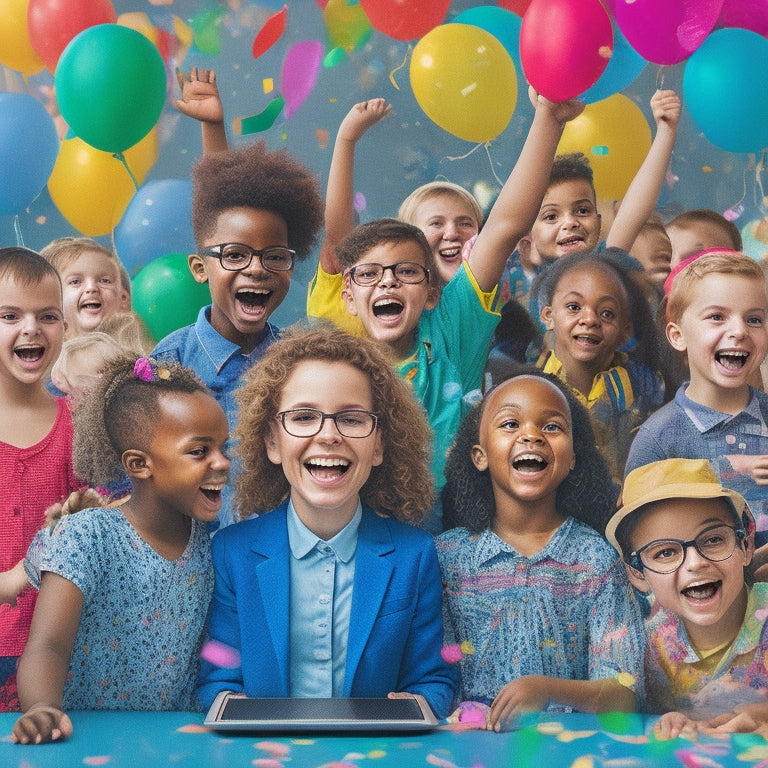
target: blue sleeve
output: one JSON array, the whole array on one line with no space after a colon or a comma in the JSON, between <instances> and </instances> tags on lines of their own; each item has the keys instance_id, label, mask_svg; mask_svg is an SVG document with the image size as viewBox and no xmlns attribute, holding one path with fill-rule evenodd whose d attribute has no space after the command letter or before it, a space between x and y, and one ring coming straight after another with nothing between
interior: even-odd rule
<instances>
[{"instance_id":1,"label":"blue sleeve","mask_svg":"<svg viewBox=\"0 0 768 768\"><path fill-rule=\"evenodd\" d=\"M644 424L639 428L631 445L625 467L625 476L634 469L670 457L661 441L659 431L655 430Z\"/></svg>"},{"instance_id":2,"label":"blue sleeve","mask_svg":"<svg viewBox=\"0 0 768 768\"><path fill-rule=\"evenodd\" d=\"M418 597L403 655L399 690L422 695L438 717L443 718L450 712L457 681L456 668L444 661L441 655L443 640L442 599L442 586L439 566L434 543L430 540L418 567Z\"/></svg>"},{"instance_id":3,"label":"blue sleeve","mask_svg":"<svg viewBox=\"0 0 768 768\"><path fill-rule=\"evenodd\" d=\"M213 539L212 549L215 579L214 593L209 610L206 638L206 642L212 640L222 644L236 653L239 658L241 650L240 626L235 594L227 561L225 548L221 545L224 539L217 536ZM243 692L244 688L242 666L219 666L205 659L201 659L196 692L204 708L210 707L217 694L222 691Z\"/></svg>"}]
</instances>

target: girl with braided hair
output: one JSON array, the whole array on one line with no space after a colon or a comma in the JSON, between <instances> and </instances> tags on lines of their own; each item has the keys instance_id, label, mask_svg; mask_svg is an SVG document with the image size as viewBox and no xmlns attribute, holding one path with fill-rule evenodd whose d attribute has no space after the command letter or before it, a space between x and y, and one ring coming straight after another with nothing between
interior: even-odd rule
<instances>
[{"instance_id":1,"label":"girl with braided hair","mask_svg":"<svg viewBox=\"0 0 768 768\"><path fill-rule=\"evenodd\" d=\"M131 496L119 507L85 509L62 518L53 528L42 531L31 545L25 565L30 579L40 590L28 641L19 665L18 685L23 714L14 727L13 740L25 744L59 740L72 734L72 724L64 709L177 710L195 708L194 689L206 614L214 586L207 523L216 519L230 466L225 450L229 430L223 409L193 372L176 363L120 357L105 365L99 384L86 394L75 415L74 465L81 477L96 486L105 486L126 474L132 483Z\"/></svg>"}]
</instances>

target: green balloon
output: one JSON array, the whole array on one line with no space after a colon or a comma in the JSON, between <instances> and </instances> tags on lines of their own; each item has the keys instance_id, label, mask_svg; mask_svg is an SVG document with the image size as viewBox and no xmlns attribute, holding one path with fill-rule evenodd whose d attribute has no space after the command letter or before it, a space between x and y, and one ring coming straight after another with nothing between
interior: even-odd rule
<instances>
[{"instance_id":1,"label":"green balloon","mask_svg":"<svg viewBox=\"0 0 768 768\"><path fill-rule=\"evenodd\" d=\"M156 341L160 340L175 330L195 322L200 309L211 302L208 285L196 283L188 267L187 254L169 254L153 260L139 271L132 280L132 308L141 318Z\"/></svg>"},{"instance_id":2,"label":"green balloon","mask_svg":"<svg viewBox=\"0 0 768 768\"><path fill-rule=\"evenodd\" d=\"M62 53L55 70L55 86L58 105L62 115L74 133L89 145L101 150L115 153L122 152L140 141L153 127L159 118L165 101L166 89L165 65L157 48L147 37L132 29L116 24L101 24L86 29L73 38Z\"/></svg>"}]
</instances>

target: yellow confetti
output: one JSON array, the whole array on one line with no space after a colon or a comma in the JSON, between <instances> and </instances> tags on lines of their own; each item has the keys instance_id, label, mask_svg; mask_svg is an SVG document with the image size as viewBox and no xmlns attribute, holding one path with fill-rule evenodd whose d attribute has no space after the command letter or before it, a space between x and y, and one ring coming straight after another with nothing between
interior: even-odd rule
<instances>
[{"instance_id":1,"label":"yellow confetti","mask_svg":"<svg viewBox=\"0 0 768 768\"><path fill-rule=\"evenodd\" d=\"M617 675L616 679L619 684L625 687L630 688L634 685L636 681L633 675L627 672L622 672Z\"/></svg>"},{"instance_id":2,"label":"yellow confetti","mask_svg":"<svg viewBox=\"0 0 768 768\"><path fill-rule=\"evenodd\" d=\"M711 173L713 169L710 166L706 165L702 167L702 172L707 173Z\"/></svg>"},{"instance_id":3,"label":"yellow confetti","mask_svg":"<svg viewBox=\"0 0 768 768\"><path fill-rule=\"evenodd\" d=\"M571 768L594 768L594 762L591 756L582 756L578 758L572 763Z\"/></svg>"},{"instance_id":4,"label":"yellow confetti","mask_svg":"<svg viewBox=\"0 0 768 768\"><path fill-rule=\"evenodd\" d=\"M537 724L536 728L539 733L546 735L556 735L560 733L564 730L563 724L559 722L545 722Z\"/></svg>"},{"instance_id":5,"label":"yellow confetti","mask_svg":"<svg viewBox=\"0 0 768 768\"><path fill-rule=\"evenodd\" d=\"M372 750L366 755L370 759L379 759L385 757L387 753L383 750Z\"/></svg>"},{"instance_id":6,"label":"yellow confetti","mask_svg":"<svg viewBox=\"0 0 768 768\"><path fill-rule=\"evenodd\" d=\"M165 368L158 368L157 373L158 378L164 380L169 380L171 377L170 371Z\"/></svg>"},{"instance_id":7,"label":"yellow confetti","mask_svg":"<svg viewBox=\"0 0 768 768\"><path fill-rule=\"evenodd\" d=\"M263 90L264 94L268 94L274 90L274 80L270 77L266 77L268 78L263 78L262 83Z\"/></svg>"},{"instance_id":8,"label":"yellow confetti","mask_svg":"<svg viewBox=\"0 0 768 768\"><path fill-rule=\"evenodd\" d=\"M566 743L579 739L588 738L596 734L597 730L571 731L565 731L565 730L557 735L557 740Z\"/></svg>"},{"instance_id":9,"label":"yellow confetti","mask_svg":"<svg viewBox=\"0 0 768 768\"><path fill-rule=\"evenodd\" d=\"M467 655L474 655L475 651L473 644L469 641L465 641L461 643L460 647L462 654Z\"/></svg>"}]
</instances>

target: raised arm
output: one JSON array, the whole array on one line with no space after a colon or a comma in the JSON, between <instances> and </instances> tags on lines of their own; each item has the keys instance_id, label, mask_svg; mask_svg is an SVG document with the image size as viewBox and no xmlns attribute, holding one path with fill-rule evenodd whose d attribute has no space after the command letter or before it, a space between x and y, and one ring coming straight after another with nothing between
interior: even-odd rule
<instances>
[{"instance_id":1,"label":"raised arm","mask_svg":"<svg viewBox=\"0 0 768 768\"><path fill-rule=\"evenodd\" d=\"M325 219L325 238L321 246L319 259L321 268L328 274L336 274L341 271L335 253L336 246L351 232L355 225L354 208L354 156L356 143L368 129L389 115L392 106L382 98L376 98L368 101L355 104L342 121L336 137L329 172L326 194Z\"/></svg>"},{"instance_id":2,"label":"raised arm","mask_svg":"<svg viewBox=\"0 0 768 768\"><path fill-rule=\"evenodd\" d=\"M82 593L72 582L51 572L44 572L28 639L18 667L18 686L20 703L24 713L15 724L12 737L16 743L35 744L67 738L72 732L72 722L62 710L62 696L82 609Z\"/></svg>"},{"instance_id":3,"label":"raised arm","mask_svg":"<svg viewBox=\"0 0 768 768\"><path fill-rule=\"evenodd\" d=\"M174 105L180 112L201 122L202 140L202 149L204 154L228 149L222 103L219 95L214 71L193 67L188 77L177 69L177 79L182 92L182 98L174 100Z\"/></svg>"},{"instance_id":4,"label":"raised arm","mask_svg":"<svg viewBox=\"0 0 768 768\"><path fill-rule=\"evenodd\" d=\"M504 185L479 234L468 259L469 266L482 291L491 291L500 281L508 257L522 236L528 233L535 219L548 185L550 172L556 149L566 122L576 117L583 111L584 105L575 101L556 103L550 102L530 88L529 95L536 111L523 148L513 169Z\"/></svg>"},{"instance_id":5,"label":"raised arm","mask_svg":"<svg viewBox=\"0 0 768 768\"><path fill-rule=\"evenodd\" d=\"M663 182L675 143L681 110L681 101L673 90L655 91L650 103L653 115L657 127L656 134L646 157L623 198L608 235L606 245L610 247L616 247L629 251L643 225L649 218L655 207Z\"/></svg>"}]
</instances>

